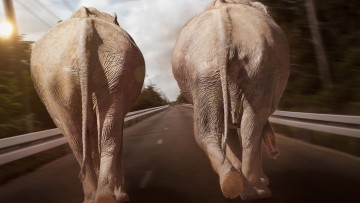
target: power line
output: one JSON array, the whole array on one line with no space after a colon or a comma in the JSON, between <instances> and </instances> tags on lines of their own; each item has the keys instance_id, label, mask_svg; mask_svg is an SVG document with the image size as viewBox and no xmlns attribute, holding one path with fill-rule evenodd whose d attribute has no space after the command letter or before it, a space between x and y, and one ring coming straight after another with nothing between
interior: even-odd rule
<instances>
[{"instance_id":1,"label":"power line","mask_svg":"<svg viewBox=\"0 0 360 203\"><path fill-rule=\"evenodd\" d=\"M33 11L31 9L21 2L22 1L17 0L16 2L20 5L26 10L39 20L50 29L50 28L54 27L45 21Z\"/></svg>"},{"instance_id":2,"label":"power line","mask_svg":"<svg viewBox=\"0 0 360 203\"><path fill-rule=\"evenodd\" d=\"M55 20L60 20L62 19L53 13L55 12L53 12L45 5L39 0L35 1L43 8L51 15L57 19Z\"/></svg>"}]
</instances>

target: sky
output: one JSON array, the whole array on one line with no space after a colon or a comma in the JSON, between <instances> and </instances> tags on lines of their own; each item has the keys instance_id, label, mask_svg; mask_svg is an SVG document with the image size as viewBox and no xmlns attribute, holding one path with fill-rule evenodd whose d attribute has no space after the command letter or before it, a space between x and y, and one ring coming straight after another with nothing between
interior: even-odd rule
<instances>
[{"instance_id":1,"label":"sky","mask_svg":"<svg viewBox=\"0 0 360 203\"><path fill-rule=\"evenodd\" d=\"M101 11L111 14L117 13L119 23L133 38L143 54L146 62L146 72L145 85L154 84L160 92L164 94L170 101L174 101L179 94L179 88L173 76L170 63L172 51L178 34L184 24L191 18L198 13L202 11L211 0L30 0L14 0L14 4L19 33L25 36L25 40L35 41L48 32L60 19L64 20L70 17L74 11L83 6L94 7ZM2 21L4 14L4 9L1 1L0 10L0 16Z\"/></svg>"}]
</instances>

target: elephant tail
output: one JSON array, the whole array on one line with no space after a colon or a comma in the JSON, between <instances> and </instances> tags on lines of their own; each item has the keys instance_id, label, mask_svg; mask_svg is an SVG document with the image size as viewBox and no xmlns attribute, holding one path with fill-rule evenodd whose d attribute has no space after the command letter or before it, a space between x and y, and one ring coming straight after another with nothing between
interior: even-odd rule
<instances>
[{"instance_id":1,"label":"elephant tail","mask_svg":"<svg viewBox=\"0 0 360 203\"><path fill-rule=\"evenodd\" d=\"M279 150L278 150L276 142L275 135L271 126L268 120L263 130L263 140L265 144L266 149L270 157L274 159L278 159L277 158L280 154Z\"/></svg>"},{"instance_id":2,"label":"elephant tail","mask_svg":"<svg viewBox=\"0 0 360 203\"><path fill-rule=\"evenodd\" d=\"M88 139L89 133L88 126L90 114L89 109L89 79L91 47L91 41L93 37L94 33L93 21L90 19L82 19L80 23L79 48L78 58L79 62L78 66L79 70L78 75L79 73L80 87L81 91L82 113L82 153L83 157L81 165L80 179L83 180L85 173L85 166L88 159L88 150L89 146Z\"/></svg>"},{"instance_id":3,"label":"elephant tail","mask_svg":"<svg viewBox=\"0 0 360 203\"><path fill-rule=\"evenodd\" d=\"M228 135L229 113L229 103L230 105L229 97L228 80L229 56L231 40L231 22L230 22L227 9L226 8L225 13L222 9L217 11L219 16L216 18L218 19L217 23L219 34L218 32L220 47L219 45L218 54L219 58L218 59L219 72L222 92L224 116L224 128L223 135L221 141L221 148L224 154L226 153L226 144Z\"/></svg>"},{"instance_id":4,"label":"elephant tail","mask_svg":"<svg viewBox=\"0 0 360 203\"><path fill-rule=\"evenodd\" d=\"M224 130L221 142L221 147L225 155L226 151L226 144L228 135L228 131L229 125L228 127L229 121L229 94L227 76L227 69L228 67L226 61L225 63L221 62L222 63L220 66L220 75L222 91L223 100L224 120Z\"/></svg>"}]
</instances>

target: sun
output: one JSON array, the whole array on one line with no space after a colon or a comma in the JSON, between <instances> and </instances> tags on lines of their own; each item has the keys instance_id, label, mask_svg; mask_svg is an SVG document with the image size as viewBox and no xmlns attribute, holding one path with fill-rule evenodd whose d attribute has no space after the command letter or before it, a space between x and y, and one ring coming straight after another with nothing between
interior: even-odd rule
<instances>
[{"instance_id":1,"label":"sun","mask_svg":"<svg viewBox=\"0 0 360 203\"><path fill-rule=\"evenodd\" d=\"M7 21L3 21L1 22L0 23L0 38L8 38L12 35L13 31L13 27L11 23Z\"/></svg>"}]
</instances>

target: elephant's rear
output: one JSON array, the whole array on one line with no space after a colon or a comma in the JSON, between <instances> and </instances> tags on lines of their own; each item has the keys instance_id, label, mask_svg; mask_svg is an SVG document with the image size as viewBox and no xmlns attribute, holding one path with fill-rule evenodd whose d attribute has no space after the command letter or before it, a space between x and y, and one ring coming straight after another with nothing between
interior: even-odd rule
<instances>
[{"instance_id":1,"label":"elephant's rear","mask_svg":"<svg viewBox=\"0 0 360 203\"><path fill-rule=\"evenodd\" d=\"M230 84L242 90L240 92L251 107L256 111L265 110L264 117L269 116L275 110L286 85L288 79L290 68L288 43L286 38L280 27L274 21L264 10L254 7L243 5L236 5L227 7L227 11L232 24L231 37L231 45L229 49L229 64L228 64ZM242 101L237 96L239 92L230 93L231 100ZM233 109L235 111L242 107L238 106Z\"/></svg>"},{"instance_id":2,"label":"elephant's rear","mask_svg":"<svg viewBox=\"0 0 360 203\"><path fill-rule=\"evenodd\" d=\"M78 96L81 94L80 86L80 82L78 70L78 59L80 35L78 34L80 30L76 22L63 23L59 24L37 42L36 42L31 55L31 74L36 89L40 97L57 126L62 130L66 125L68 129L76 129L79 125L81 128L81 120L75 118L81 118L81 97ZM64 123L61 121L69 121L69 123Z\"/></svg>"},{"instance_id":3,"label":"elephant's rear","mask_svg":"<svg viewBox=\"0 0 360 203\"><path fill-rule=\"evenodd\" d=\"M93 8L88 9L84 7L76 12L73 17L60 23L36 43L33 49L31 59L31 72L35 87L41 99L55 123L62 132L66 136L75 156L83 170L81 174L86 202L88 197L93 201L96 193L99 202L103 198L115 201L124 197L122 185L122 168L108 164L122 164L121 155L123 119L135 102L141 90L145 74L145 65L143 56L133 40L125 31L112 21L113 17L102 13ZM101 191L96 191L100 181ZM111 162L103 160L104 156L108 160L115 159ZM116 180L106 180L112 178Z\"/></svg>"},{"instance_id":4,"label":"elephant's rear","mask_svg":"<svg viewBox=\"0 0 360 203\"><path fill-rule=\"evenodd\" d=\"M241 101L241 94L247 94L252 103L262 107L264 101L272 103L269 111L274 111L286 84L289 73L289 57L288 44L285 36L281 29L265 11L249 5L220 3L217 1L213 6L193 18L190 22L185 25L178 38L173 52L172 65L174 75L182 92L192 101L193 94L198 95L194 90L199 84L211 80L212 87L225 81L228 91L230 101ZM231 107L233 114L239 114L240 103L233 102ZM226 70L224 75L229 79L221 79L222 70ZM210 90L224 92L224 88L220 89L208 88ZM239 118L234 118L232 122L238 122ZM232 115L233 118L239 115Z\"/></svg>"},{"instance_id":5,"label":"elephant's rear","mask_svg":"<svg viewBox=\"0 0 360 203\"><path fill-rule=\"evenodd\" d=\"M225 197L234 198L240 194L243 199L265 198L271 195L266 183L267 177L262 173L261 158L261 144L262 136L267 136L265 144L269 142L271 155L277 155L276 149L269 140L273 141L273 133L267 119L275 109L286 85L289 73L289 61L288 44L285 36L279 27L267 13L265 7L261 3L244 0L234 1L215 0L203 12L196 16L185 25L178 38L174 49L172 62L174 75L182 92L194 103L194 128L197 141L207 154L215 171L219 174L221 188ZM232 175L225 172L234 166L241 173L247 183L242 186L239 181L228 182L228 177ZM225 153L226 145L238 134L231 128L237 128L239 133L237 150L235 144L231 150L239 153ZM235 175L231 180L236 180Z\"/></svg>"},{"instance_id":6,"label":"elephant's rear","mask_svg":"<svg viewBox=\"0 0 360 203\"><path fill-rule=\"evenodd\" d=\"M116 28L99 20L93 19L71 18L60 23L36 43L33 49L31 57L31 72L35 87L40 97L47 107L54 120L56 120L56 114L51 111L58 107L52 107L55 103L65 109L71 110L71 113L75 118L77 113L81 112L81 101L80 97L81 91L81 74L87 72L89 79L89 92L97 93L103 97L112 94L123 92L127 92L127 97L124 104L126 112L130 110L138 95L141 90L145 73L145 66L144 59L140 51L131 38L125 31L120 28ZM83 36L89 33L84 32L82 24L90 24L93 28L92 39L85 43L81 42L85 38L90 36Z\"/></svg>"}]
</instances>

